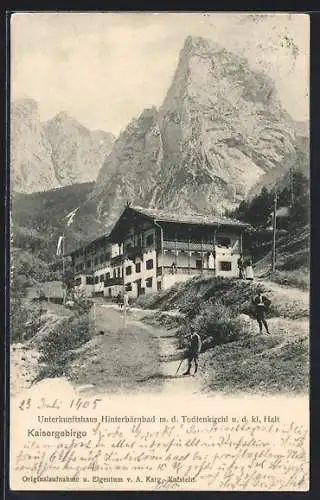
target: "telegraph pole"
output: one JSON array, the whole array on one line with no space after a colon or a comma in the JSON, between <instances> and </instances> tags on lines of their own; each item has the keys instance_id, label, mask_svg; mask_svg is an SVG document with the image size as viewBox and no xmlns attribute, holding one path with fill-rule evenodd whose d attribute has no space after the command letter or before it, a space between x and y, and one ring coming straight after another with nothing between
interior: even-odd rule
<instances>
[{"instance_id":1,"label":"telegraph pole","mask_svg":"<svg viewBox=\"0 0 320 500\"><path fill-rule=\"evenodd\" d=\"M294 200L294 196L293 179L293 167L291 167L290 170L290 198L291 206L293 206Z\"/></svg>"},{"instance_id":2,"label":"telegraph pole","mask_svg":"<svg viewBox=\"0 0 320 500\"><path fill-rule=\"evenodd\" d=\"M65 306L66 301L66 297L65 280L65 235L63 232L62 241L62 264L63 282L63 303Z\"/></svg>"},{"instance_id":3,"label":"telegraph pole","mask_svg":"<svg viewBox=\"0 0 320 500\"><path fill-rule=\"evenodd\" d=\"M122 245L123 246L123 250L122 248L123 254L123 263L122 267L123 279L123 328L127 327L126 326L126 314L127 316L125 294L126 293L125 286L125 258L124 245L124 241Z\"/></svg>"},{"instance_id":4,"label":"telegraph pole","mask_svg":"<svg viewBox=\"0 0 320 500\"><path fill-rule=\"evenodd\" d=\"M273 238L272 257L272 272L275 272L276 266L276 223L277 201L277 191L275 190L274 194L274 198L273 217Z\"/></svg>"}]
</instances>

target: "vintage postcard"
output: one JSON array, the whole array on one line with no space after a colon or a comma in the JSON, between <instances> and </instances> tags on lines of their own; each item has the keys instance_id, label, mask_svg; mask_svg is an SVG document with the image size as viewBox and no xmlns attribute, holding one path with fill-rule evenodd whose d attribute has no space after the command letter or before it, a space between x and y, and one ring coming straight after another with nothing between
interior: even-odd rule
<instances>
[{"instance_id":1,"label":"vintage postcard","mask_svg":"<svg viewBox=\"0 0 320 500\"><path fill-rule=\"evenodd\" d=\"M11 197L10 414L10 489L15 490L52 490L305 491L309 488L309 16L290 13L191 13L121 12L92 13L22 13L11 15L10 146Z\"/></svg>"}]
</instances>

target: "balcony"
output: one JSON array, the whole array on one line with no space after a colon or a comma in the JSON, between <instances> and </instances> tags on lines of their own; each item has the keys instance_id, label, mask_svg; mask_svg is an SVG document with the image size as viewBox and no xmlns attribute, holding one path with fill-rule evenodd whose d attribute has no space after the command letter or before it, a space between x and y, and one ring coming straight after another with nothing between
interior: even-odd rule
<instances>
[{"instance_id":1,"label":"balcony","mask_svg":"<svg viewBox=\"0 0 320 500\"><path fill-rule=\"evenodd\" d=\"M116 278L110 278L104 281L104 287L108 287L116 285L123 285L123 278L119 277L114 277Z\"/></svg>"},{"instance_id":2,"label":"balcony","mask_svg":"<svg viewBox=\"0 0 320 500\"><path fill-rule=\"evenodd\" d=\"M126 258L133 261L136 259L134 258L141 257L139 258L143 259L143 250L142 246L137 246L135 247L131 247L126 249L125 254Z\"/></svg>"},{"instance_id":3,"label":"balcony","mask_svg":"<svg viewBox=\"0 0 320 500\"><path fill-rule=\"evenodd\" d=\"M163 269L163 273L172 275L176 274L197 275L213 276L217 275L215 269L209 268L202 268L202 269L194 267L186 267L178 266L173 270L172 266L164 266Z\"/></svg>"},{"instance_id":4,"label":"balcony","mask_svg":"<svg viewBox=\"0 0 320 500\"><path fill-rule=\"evenodd\" d=\"M214 244L212 243L198 243L182 241L163 241L163 249L167 250L194 251L200 251L198 252L205 251L212 252L214 249Z\"/></svg>"},{"instance_id":5,"label":"balcony","mask_svg":"<svg viewBox=\"0 0 320 500\"><path fill-rule=\"evenodd\" d=\"M112 258L111 259L111 264L112 266L121 265L123 262L123 255L118 255Z\"/></svg>"}]
</instances>

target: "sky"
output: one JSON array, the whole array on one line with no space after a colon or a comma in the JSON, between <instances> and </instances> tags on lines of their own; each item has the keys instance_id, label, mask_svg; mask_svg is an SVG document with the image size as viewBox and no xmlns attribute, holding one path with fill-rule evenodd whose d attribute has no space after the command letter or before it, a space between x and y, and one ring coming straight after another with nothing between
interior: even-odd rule
<instances>
[{"instance_id":1,"label":"sky","mask_svg":"<svg viewBox=\"0 0 320 500\"><path fill-rule=\"evenodd\" d=\"M214 40L227 49L247 57L252 68L266 71L274 79L281 102L295 120L307 120L309 112L309 18L306 14L190 13L45 13L15 13L11 21L11 94L13 100L20 98L32 98L39 102L40 118L45 121L64 110L90 129L100 129L117 134L124 129L132 118L139 116L144 108L161 105L172 80L185 39L189 35L198 35Z\"/></svg>"}]
</instances>

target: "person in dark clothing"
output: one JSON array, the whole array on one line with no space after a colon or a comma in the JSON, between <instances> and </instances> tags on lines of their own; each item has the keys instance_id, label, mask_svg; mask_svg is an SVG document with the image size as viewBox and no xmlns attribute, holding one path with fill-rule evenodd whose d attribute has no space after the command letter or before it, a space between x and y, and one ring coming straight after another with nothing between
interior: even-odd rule
<instances>
[{"instance_id":1,"label":"person in dark clothing","mask_svg":"<svg viewBox=\"0 0 320 500\"><path fill-rule=\"evenodd\" d=\"M259 326L260 332L260 334L262 334L263 326L265 327L267 333L270 334L265 316L267 310L269 309L271 302L266 296L262 294L262 290L261 287L258 291L257 295L254 297L252 301L255 307L255 315Z\"/></svg>"},{"instance_id":2,"label":"person in dark clothing","mask_svg":"<svg viewBox=\"0 0 320 500\"><path fill-rule=\"evenodd\" d=\"M171 272L172 274L176 274L177 272L177 267L175 262L173 262L171 266Z\"/></svg>"},{"instance_id":3,"label":"person in dark clothing","mask_svg":"<svg viewBox=\"0 0 320 500\"><path fill-rule=\"evenodd\" d=\"M187 357L188 361L188 368L186 372L182 374L185 375L189 375L191 370L192 362L193 360L195 364L195 369L194 374L197 372L198 368L198 360L199 354L201 350L201 345L202 345L200 337L197 333L193 333L190 337L190 339L188 353Z\"/></svg>"},{"instance_id":4,"label":"person in dark clothing","mask_svg":"<svg viewBox=\"0 0 320 500\"><path fill-rule=\"evenodd\" d=\"M240 254L240 256L237 262L239 271L239 278L242 279L245 277L244 272L244 262L242 254Z\"/></svg>"},{"instance_id":5,"label":"person in dark clothing","mask_svg":"<svg viewBox=\"0 0 320 500\"><path fill-rule=\"evenodd\" d=\"M117 296L117 302L121 310L123 307L123 299L121 293L119 292Z\"/></svg>"}]
</instances>

